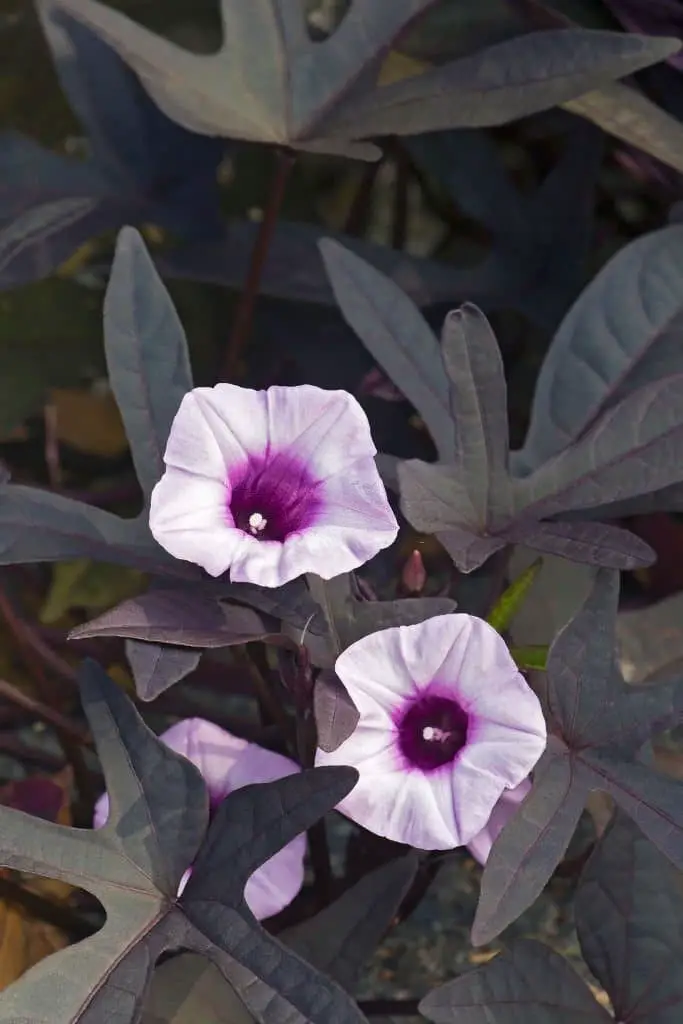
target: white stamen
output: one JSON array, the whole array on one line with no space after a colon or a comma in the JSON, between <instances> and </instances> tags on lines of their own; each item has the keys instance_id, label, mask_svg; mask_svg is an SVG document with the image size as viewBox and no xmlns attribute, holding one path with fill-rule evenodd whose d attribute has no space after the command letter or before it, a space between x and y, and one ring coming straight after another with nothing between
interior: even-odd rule
<instances>
[{"instance_id":1,"label":"white stamen","mask_svg":"<svg viewBox=\"0 0 683 1024\"><path fill-rule=\"evenodd\" d=\"M255 535L263 531L267 525L267 521L261 513L255 512L250 515L248 522L250 532Z\"/></svg>"},{"instance_id":2,"label":"white stamen","mask_svg":"<svg viewBox=\"0 0 683 1024\"><path fill-rule=\"evenodd\" d=\"M422 733L423 739L429 742L435 741L436 742L442 742L448 739L450 735L450 733L437 727L428 726L423 728Z\"/></svg>"}]
</instances>

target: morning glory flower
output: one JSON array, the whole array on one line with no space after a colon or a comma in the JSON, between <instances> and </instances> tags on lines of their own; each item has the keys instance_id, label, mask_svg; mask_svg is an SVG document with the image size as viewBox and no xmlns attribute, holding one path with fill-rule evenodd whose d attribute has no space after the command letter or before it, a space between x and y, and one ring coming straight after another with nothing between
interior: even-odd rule
<instances>
[{"instance_id":1,"label":"morning glory flower","mask_svg":"<svg viewBox=\"0 0 683 1024\"><path fill-rule=\"evenodd\" d=\"M417 625L390 628L365 637L348 647L338 658L334 667L360 714L355 732L331 754L317 750L316 765L353 765L361 775L355 787L337 808L357 823L380 836L424 850L448 849L473 842L489 824L499 799L525 781L546 747L546 726L539 701L519 671L503 640L487 622L467 614L439 615Z\"/></svg>"},{"instance_id":2,"label":"morning glory flower","mask_svg":"<svg viewBox=\"0 0 683 1024\"><path fill-rule=\"evenodd\" d=\"M151 497L149 526L157 542L175 557L198 564L214 577L229 570L231 580L275 588L308 571L327 579L359 567L394 541L399 529L374 462L376 452L366 415L354 397L343 391L328 391L307 385L255 391L224 383L211 388L196 388L185 395L173 422L164 457L166 468Z\"/></svg>"},{"instance_id":3,"label":"morning glory flower","mask_svg":"<svg viewBox=\"0 0 683 1024\"><path fill-rule=\"evenodd\" d=\"M250 784L274 781L300 771L299 766L288 758L234 736L213 723L199 718L179 721L158 737L170 748L185 756L200 770L208 789L211 816L228 793ZM306 838L302 833L261 866L249 879L245 888L245 900L255 917L260 920L278 913L294 899L303 885ZM99 828L105 824L109 813L109 800L105 792L95 804L94 827ZM191 873L189 868L181 880L178 895L182 892Z\"/></svg>"}]
</instances>

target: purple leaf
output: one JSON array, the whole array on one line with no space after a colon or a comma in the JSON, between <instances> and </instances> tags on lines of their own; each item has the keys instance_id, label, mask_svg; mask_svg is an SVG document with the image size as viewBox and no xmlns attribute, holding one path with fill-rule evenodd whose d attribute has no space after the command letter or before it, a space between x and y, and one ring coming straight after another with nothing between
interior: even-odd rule
<instances>
[{"instance_id":1,"label":"purple leaf","mask_svg":"<svg viewBox=\"0 0 683 1024\"><path fill-rule=\"evenodd\" d=\"M156 699L160 694L185 677L197 667L201 658L201 651L160 645L143 641L127 639L125 645L125 651L133 676L137 693L142 700L149 701Z\"/></svg>"},{"instance_id":2,"label":"purple leaf","mask_svg":"<svg viewBox=\"0 0 683 1024\"><path fill-rule=\"evenodd\" d=\"M656 561L656 554L650 546L635 535L624 529L598 522L548 522L532 523L527 527L523 519L506 529L505 536L509 542L524 544L534 550L563 557L571 560L625 571L650 565Z\"/></svg>"},{"instance_id":3,"label":"purple leaf","mask_svg":"<svg viewBox=\"0 0 683 1024\"><path fill-rule=\"evenodd\" d=\"M337 749L354 731L359 720L359 712L344 686L335 673L329 670L323 670L316 679L314 690L314 715L317 732L317 744L323 751L331 752Z\"/></svg>"},{"instance_id":4,"label":"purple leaf","mask_svg":"<svg viewBox=\"0 0 683 1024\"><path fill-rule=\"evenodd\" d=\"M138 232L125 227L119 235L104 305L105 350L110 380L125 426L140 484L147 498L164 472L163 454L173 420L183 397L192 387L192 377L185 334L175 309Z\"/></svg>"},{"instance_id":5,"label":"purple leaf","mask_svg":"<svg viewBox=\"0 0 683 1024\"><path fill-rule=\"evenodd\" d=\"M331 119L330 134L338 139L391 135L412 135L446 129L497 126L559 105L666 58L681 49L676 39L654 39L650 37L576 28L533 32L500 42L461 59L389 85L363 96Z\"/></svg>"},{"instance_id":6,"label":"purple leaf","mask_svg":"<svg viewBox=\"0 0 683 1024\"><path fill-rule=\"evenodd\" d=\"M554 871L568 845L590 790L600 790L611 795L670 860L679 867L683 865L683 784L652 769L640 759L644 742L655 732L679 724L683 705L683 680L637 687L625 685L616 669L615 632L618 597L618 574L601 568L585 604L557 636L549 651L542 699L551 736L546 754L533 774L532 790L496 841L484 871L480 901L472 933L476 944L488 943L532 903Z\"/></svg>"},{"instance_id":7,"label":"purple leaf","mask_svg":"<svg viewBox=\"0 0 683 1024\"><path fill-rule=\"evenodd\" d=\"M330 642L323 654L318 643L313 649L309 648L312 660L323 668L331 667L340 653L356 641L370 634L392 626L409 625L422 622L436 615L448 614L456 608L456 602L449 598L407 598L394 601L364 600L360 595L357 584L351 574L344 574L326 581L312 575L307 578L311 595L321 608L329 627Z\"/></svg>"},{"instance_id":8,"label":"purple leaf","mask_svg":"<svg viewBox=\"0 0 683 1024\"><path fill-rule=\"evenodd\" d=\"M104 906L107 921L98 933L43 960L0 994L0 1018L29 1024L138 1024L154 965L162 954L184 948L212 959L250 1013L266 1024L328 1024L362 1024L357 1005L338 987L259 928L246 906L242 890L251 872L343 798L357 778L353 769L315 769L272 784L245 787L224 799L207 836L208 796L201 775L188 759L173 752L147 729L131 702L94 662L84 665L81 687L82 698L103 765L110 802L109 820L102 830L68 828L0 806L0 865L63 880L92 892ZM193 861L193 873L181 900L175 899L180 878Z\"/></svg>"},{"instance_id":9,"label":"purple leaf","mask_svg":"<svg viewBox=\"0 0 683 1024\"><path fill-rule=\"evenodd\" d=\"M574 761L552 736L546 751L534 772L532 789L494 843L482 876L480 897L472 930L472 942L478 946L491 942L538 898L567 849L584 808L587 792L587 776L582 767Z\"/></svg>"},{"instance_id":10,"label":"purple leaf","mask_svg":"<svg viewBox=\"0 0 683 1024\"><path fill-rule=\"evenodd\" d=\"M653 551L640 540L610 526L569 519L553 524L543 520L583 508L669 484L681 474L676 446L679 432L683 438L683 376L639 390L604 416L589 435L531 476L519 479L510 475L505 381L500 354L492 330L480 310L468 303L445 320L442 350L416 307L392 282L334 243L323 244L327 267L346 318L396 384L422 415L436 443L440 461L434 465L412 459L396 466L403 513L417 531L436 534L461 571L470 573L508 543L521 543L583 562L628 569L653 563Z\"/></svg>"},{"instance_id":11,"label":"purple leaf","mask_svg":"<svg viewBox=\"0 0 683 1024\"><path fill-rule=\"evenodd\" d=\"M283 942L320 970L332 977L348 991L354 991L359 976L390 925L413 881L418 867L418 858L415 851L410 851L407 855L399 857L364 876L357 884L347 890L334 902L314 916L283 933Z\"/></svg>"},{"instance_id":12,"label":"purple leaf","mask_svg":"<svg viewBox=\"0 0 683 1024\"><path fill-rule=\"evenodd\" d=\"M187 129L203 134L271 143L307 150L375 159L377 147L357 140L390 133L407 135L459 125L499 124L566 101L605 82L613 81L670 55L677 46L672 41L580 30L540 33L513 39L456 62L393 85L376 86L381 61L403 29L432 6L435 0L398 0L380 7L367 0L354 1L337 29L322 42L309 39L301 9L277 0L260 0L244 7L222 4L223 40L219 51L208 56L188 52L94 0L58 0L61 6L103 38L135 71L160 109Z\"/></svg>"},{"instance_id":13,"label":"purple leaf","mask_svg":"<svg viewBox=\"0 0 683 1024\"><path fill-rule=\"evenodd\" d=\"M683 370L679 335L683 326L683 302L680 297L683 284L683 225L673 225L643 236L623 247L602 269L582 293L559 328L544 359L535 390L528 433L522 449L514 454L514 472L527 474L580 438L603 411L642 385Z\"/></svg>"},{"instance_id":14,"label":"purple leaf","mask_svg":"<svg viewBox=\"0 0 683 1024\"><path fill-rule=\"evenodd\" d=\"M422 1000L419 1007L420 1013L435 1024L512 1024L608 1024L613 1019L596 1001L588 988L566 960L550 948L530 939L519 939L489 962L436 989Z\"/></svg>"},{"instance_id":15,"label":"purple leaf","mask_svg":"<svg viewBox=\"0 0 683 1024\"><path fill-rule=\"evenodd\" d=\"M269 622L250 608L220 601L209 593L195 587L188 586L181 588L157 588L124 602L95 619L72 630L68 638L75 640L96 636L122 636L149 642L201 648L217 648L261 639L278 628L275 621Z\"/></svg>"},{"instance_id":16,"label":"purple leaf","mask_svg":"<svg viewBox=\"0 0 683 1024\"><path fill-rule=\"evenodd\" d=\"M608 992L618 1020L642 1020L652 1024L677 1024L683 1011L683 982L680 971L683 905L675 870L625 814L618 812L599 841L581 876L574 905L581 950L593 974Z\"/></svg>"},{"instance_id":17,"label":"purple leaf","mask_svg":"<svg viewBox=\"0 0 683 1024\"><path fill-rule=\"evenodd\" d=\"M683 35L683 11L679 0L604 0L605 4L630 32L643 32L649 35L679 38ZM668 63L683 71L683 55L676 53L667 58Z\"/></svg>"},{"instance_id":18,"label":"purple leaf","mask_svg":"<svg viewBox=\"0 0 683 1024\"><path fill-rule=\"evenodd\" d=\"M337 242L326 238L319 245L336 300L347 323L359 336L370 353L406 398L420 411L442 459L450 460L454 453L454 429L450 406L448 382L444 376L440 347L430 328L410 298L392 281Z\"/></svg>"}]
</instances>

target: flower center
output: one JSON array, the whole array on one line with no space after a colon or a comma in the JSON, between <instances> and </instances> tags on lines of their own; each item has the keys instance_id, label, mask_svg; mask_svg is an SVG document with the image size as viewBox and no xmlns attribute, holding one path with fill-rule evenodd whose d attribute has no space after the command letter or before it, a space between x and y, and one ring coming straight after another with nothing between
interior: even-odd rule
<instances>
[{"instance_id":1,"label":"flower center","mask_svg":"<svg viewBox=\"0 0 683 1024\"><path fill-rule=\"evenodd\" d=\"M410 766L427 772L435 770L455 760L458 753L467 743L469 716L455 700L446 697L426 695L416 700L403 714L398 723L398 740L401 753Z\"/></svg>"},{"instance_id":2,"label":"flower center","mask_svg":"<svg viewBox=\"0 0 683 1024\"><path fill-rule=\"evenodd\" d=\"M250 533L256 536L266 528L267 524L267 520L260 512L256 512L249 516L248 524Z\"/></svg>"},{"instance_id":3,"label":"flower center","mask_svg":"<svg viewBox=\"0 0 683 1024\"><path fill-rule=\"evenodd\" d=\"M302 461L285 453L263 456L250 456L247 462L232 472L229 479L231 494L228 510L236 527L255 539L282 542L289 536L313 525L323 505L319 484Z\"/></svg>"}]
</instances>

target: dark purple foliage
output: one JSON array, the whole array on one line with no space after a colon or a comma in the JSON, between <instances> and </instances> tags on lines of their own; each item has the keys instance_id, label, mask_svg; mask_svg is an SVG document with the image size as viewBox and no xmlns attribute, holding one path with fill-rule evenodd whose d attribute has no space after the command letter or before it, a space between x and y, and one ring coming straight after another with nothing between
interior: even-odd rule
<instances>
[{"instance_id":1,"label":"dark purple foliage","mask_svg":"<svg viewBox=\"0 0 683 1024\"><path fill-rule=\"evenodd\" d=\"M393 628L393 662L355 651L377 698L371 706L337 657L372 633L443 616L443 630L494 611L501 636L460 673L491 689L489 777L501 778L481 833L465 837L484 868L471 941L487 945L519 921L559 870L576 870L568 855L592 792L611 798L611 820L580 852L573 912L582 955L622 1024L679 1024L683 1008L680 870L683 866L683 781L661 770L659 737L675 740L683 718L683 680L676 665L668 678L635 685L623 679L616 646L621 573L650 567L657 555L627 525L639 513L683 511L683 231L676 208L595 266L606 170L615 170L606 133L619 139L618 157L675 192L683 166L683 1L607 0L595 10L598 25L621 23L626 31L582 28L541 0L483 5L416 0L351 0L337 25L309 32L296 0L222 0L224 39L212 55L184 50L97 0L34 0L59 80L89 145L86 160L69 159L11 131L0 134L0 289L47 278L83 243L117 231L104 297L104 341L109 381L124 425L144 507L133 519L0 474L0 566L91 560L136 568L147 575L146 590L70 630L72 649L121 637L140 701L152 715L212 695L234 777L219 805L210 806L212 751L201 771L158 739L130 699L95 661L84 661L77 676L87 724L67 718L71 698L51 683L73 671L31 624L2 615L38 663L36 695L16 698L53 726L77 769L77 825L87 824L92 741L104 773L111 811L101 830L57 824L65 790L41 776L10 783L0 807L0 869L11 896L14 872L49 877L87 891L105 910L76 943L44 959L0 994L0 1020L9 1024L166 1024L252 1020L260 1024L364 1024L364 1009L394 1017L418 1011L436 1024L607 1024L612 1018L563 957L540 941L515 938L493 960L408 1003L374 1006L356 997L383 935L417 908L451 851L414 850L347 817L348 862L333 872L327 818L364 778L370 756L346 767L314 768L322 757L391 733L391 745L374 751L409 790L415 775L428 776L436 813L478 727L473 711L439 690L439 670L414 683L432 653ZM172 278L194 281L212 317L217 285L238 293L234 329L220 316L227 370L213 377L255 387L304 383L356 394L370 421L390 519L401 516L398 542L353 571L325 579L313 574L273 588L211 577L194 562L174 559L149 532L149 510L180 404L194 384L185 330L163 282ZM322 481L288 452L245 450L232 465L215 438L228 523L274 547L323 518ZM508 557L516 545L583 564L592 579L588 598L544 648L505 649L520 590L506 590ZM315 189L297 163L333 175L347 158L367 163L340 233L279 217L290 184ZM245 893L263 864L277 861L299 835L311 868L295 900L264 926L253 917ZM269 194L259 197L262 220L224 216L218 169L225 156L261 155L268 146L278 169ZM505 775L509 693L518 685L538 718L515 724L545 750L521 783ZM380 158L396 175L390 248L365 238L377 180L368 164ZM445 229L428 254L416 255L408 227L415 192ZM293 773L256 784L238 755L245 750L264 765L278 759ZM360 518L368 486L348 477L339 520ZM401 65L395 51L432 63L386 85L382 77ZM161 227L165 244L153 262L135 226ZM513 134L526 159L511 168L505 145ZM534 374L519 430L519 383L528 380ZM405 795L398 785L389 812L400 823ZM320 563L334 565L334 550L323 546ZM379 774L370 801L385 799Z\"/></svg>"}]
</instances>

